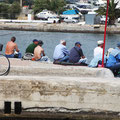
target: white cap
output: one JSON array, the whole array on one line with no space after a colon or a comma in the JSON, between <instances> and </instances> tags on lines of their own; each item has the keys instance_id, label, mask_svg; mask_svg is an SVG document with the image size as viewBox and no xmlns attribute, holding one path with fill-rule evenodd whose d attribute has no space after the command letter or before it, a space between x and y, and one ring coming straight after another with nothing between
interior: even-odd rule
<instances>
[{"instance_id":1,"label":"white cap","mask_svg":"<svg viewBox=\"0 0 120 120\"><path fill-rule=\"evenodd\" d=\"M62 44L66 42L65 40L60 40L61 45Z\"/></svg>"},{"instance_id":2,"label":"white cap","mask_svg":"<svg viewBox=\"0 0 120 120\"><path fill-rule=\"evenodd\" d=\"M96 42L98 43L96 44L100 45L104 43L102 40L100 40Z\"/></svg>"}]
</instances>

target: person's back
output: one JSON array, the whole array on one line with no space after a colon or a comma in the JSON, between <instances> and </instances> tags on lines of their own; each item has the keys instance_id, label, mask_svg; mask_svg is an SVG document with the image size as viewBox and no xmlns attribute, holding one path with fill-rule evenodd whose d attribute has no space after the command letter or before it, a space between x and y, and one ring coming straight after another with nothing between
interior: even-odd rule
<instances>
[{"instance_id":1,"label":"person's back","mask_svg":"<svg viewBox=\"0 0 120 120\"><path fill-rule=\"evenodd\" d=\"M6 46L5 54L9 55L14 53L14 48L15 50L16 44L14 42L10 41L9 41Z\"/></svg>"},{"instance_id":2,"label":"person's back","mask_svg":"<svg viewBox=\"0 0 120 120\"><path fill-rule=\"evenodd\" d=\"M94 50L93 56L94 54L94 56L89 65L89 67L98 67L98 65L101 66L102 60L103 50L103 46L104 42L102 40L98 40L100 41L97 41L97 45L98 45ZM106 62L106 57L104 54L104 65Z\"/></svg>"},{"instance_id":3,"label":"person's back","mask_svg":"<svg viewBox=\"0 0 120 120\"><path fill-rule=\"evenodd\" d=\"M16 38L14 36L13 38L12 36L11 41L9 41L6 45L6 47L5 54L8 55L14 54L14 50L17 50L15 51L19 52L17 45L15 42Z\"/></svg>"},{"instance_id":4,"label":"person's back","mask_svg":"<svg viewBox=\"0 0 120 120\"><path fill-rule=\"evenodd\" d=\"M65 47L64 45L60 44L58 44L55 48L53 56L54 59L59 59L64 57L64 54L62 49L66 48Z\"/></svg>"},{"instance_id":5,"label":"person's back","mask_svg":"<svg viewBox=\"0 0 120 120\"><path fill-rule=\"evenodd\" d=\"M33 43L30 44L26 49L26 53L30 53L34 54L34 50L36 46L37 48L38 41L39 40L35 39L34 38Z\"/></svg>"},{"instance_id":6,"label":"person's back","mask_svg":"<svg viewBox=\"0 0 120 120\"><path fill-rule=\"evenodd\" d=\"M78 62L83 55L82 49L76 46L74 47L70 50L69 62L76 63ZM81 52L80 53L80 51L81 51Z\"/></svg>"},{"instance_id":7,"label":"person's back","mask_svg":"<svg viewBox=\"0 0 120 120\"><path fill-rule=\"evenodd\" d=\"M107 60L106 67L110 67L115 65L116 64L120 62L120 54L119 50L115 49L113 49L110 54Z\"/></svg>"},{"instance_id":8,"label":"person's back","mask_svg":"<svg viewBox=\"0 0 120 120\"><path fill-rule=\"evenodd\" d=\"M81 48L81 43L80 42L76 42L74 47L70 50L69 62L74 63L83 63L87 62L87 57L86 59Z\"/></svg>"},{"instance_id":9,"label":"person's back","mask_svg":"<svg viewBox=\"0 0 120 120\"><path fill-rule=\"evenodd\" d=\"M15 44L16 39L17 38L13 37L11 38L11 42L10 40L6 45L5 54L6 57L11 58L21 58L22 56L18 49L18 47L16 43Z\"/></svg>"},{"instance_id":10,"label":"person's back","mask_svg":"<svg viewBox=\"0 0 120 120\"><path fill-rule=\"evenodd\" d=\"M66 41L65 40L61 40L60 42L61 43L56 46L54 51L53 56L54 61L58 61L63 62L61 61L67 62L69 58L69 51L66 47Z\"/></svg>"},{"instance_id":11,"label":"person's back","mask_svg":"<svg viewBox=\"0 0 120 120\"><path fill-rule=\"evenodd\" d=\"M42 53L44 56L44 49L40 46L38 45L34 50L34 59L37 60L41 59L42 55L41 57Z\"/></svg>"},{"instance_id":12,"label":"person's back","mask_svg":"<svg viewBox=\"0 0 120 120\"><path fill-rule=\"evenodd\" d=\"M100 40L97 42L98 46L94 49L94 57L98 55L102 55L103 53L103 42L104 41Z\"/></svg>"},{"instance_id":13,"label":"person's back","mask_svg":"<svg viewBox=\"0 0 120 120\"><path fill-rule=\"evenodd\" d=\"M26 53L34 53L35 46L36 47L38 46L33 43L29 45L26 49Z\"/></svg>"},{"instance_id":14,"label":"person's back","mask_svg":"<svg viewBox=\"0 0 120 120\"><path fill-rule=\"evenodd\" d=\"M104 50L100 47L96 47L94 50L94 57L98 55L102 55L103 51Z\"/></svg>"}]
</instances>

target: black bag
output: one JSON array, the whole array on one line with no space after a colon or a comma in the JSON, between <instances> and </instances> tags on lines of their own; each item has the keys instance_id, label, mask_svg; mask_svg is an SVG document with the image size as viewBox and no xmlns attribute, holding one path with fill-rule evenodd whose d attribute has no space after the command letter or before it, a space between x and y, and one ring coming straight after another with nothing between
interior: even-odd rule
<instances>
[{"instance_id":1,"label":"black bag","mask_svg":"<svg viewBox=\"0 0 120 120\"><path fill-rule=\"evenodd\" d=\"M14 58L18 58L19 56L19 54L14 54Z\"/></svg>"}]
</instances>

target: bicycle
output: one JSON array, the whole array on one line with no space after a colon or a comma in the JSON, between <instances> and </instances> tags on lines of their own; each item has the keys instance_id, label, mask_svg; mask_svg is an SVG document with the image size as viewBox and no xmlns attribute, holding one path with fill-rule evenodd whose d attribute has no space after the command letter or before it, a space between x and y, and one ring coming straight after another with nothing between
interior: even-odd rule
<instances>
[{"instance_id":1,"label":"bicycle","mask_svg":"<svg viewBox=\"0 0 120 120\"><path fill-rule=\"evenodd\" d=\"M0 55L0 76L4 75L8 75L8 74L10 70L10 61L5 55L1 54ZM4 45L0 44L0 51L2 51L3 46Z\"/></svg>"},{"instance_id":2,"label":"bicycle","mask_svg":"<svg viewBox=\"0 0 120 120\"><path fill-rule=\"evenodd\" d=\"M0 55L0 76L4 75L8 75L8 74L10 70L10 61L9 60L5 55L1 54Z\"/></svg>"}]
</instances>

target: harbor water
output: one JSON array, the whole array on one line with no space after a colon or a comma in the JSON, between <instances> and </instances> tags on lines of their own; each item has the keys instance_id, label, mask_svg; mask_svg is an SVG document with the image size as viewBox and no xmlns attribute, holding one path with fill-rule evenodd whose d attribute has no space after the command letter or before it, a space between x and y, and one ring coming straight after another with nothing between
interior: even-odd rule
<instances>
[{"instance_id":1,"label":"harbor water","mask_svg":"<svg viewBox=\"0 0 120 120\"><path fill-rule=\"evenodd\" d=\"M104 38L104 34L100 34L86 33L72 33L54 32L44 32L26 31L18 31L4 30L0 30L0 43L2 43L4 45L2 53L4 54L5 50L6 43L10 40L12 36L15 36L16 38L16 42L21 53L24 55L26 47L31 43L32 43L32 40L35 39L42 40L44 43L43 47L47 56L53 61L53 58L52 58L55 46L58 44L59 44L60 40L62 39L66 40L67 44L67 48L70 50L74 45L76 41L79 41L82 45L83 52L84 54L88 59L88 64L93 57L93 51L94 49L97 45L97 41L99 40L103 40ZM107 49L110 48L114 48L119 41L120 43L120 35L118 34L107 34L106 39L106 46L105 48L107 53Z\"/></svg>"}]
</instances>

